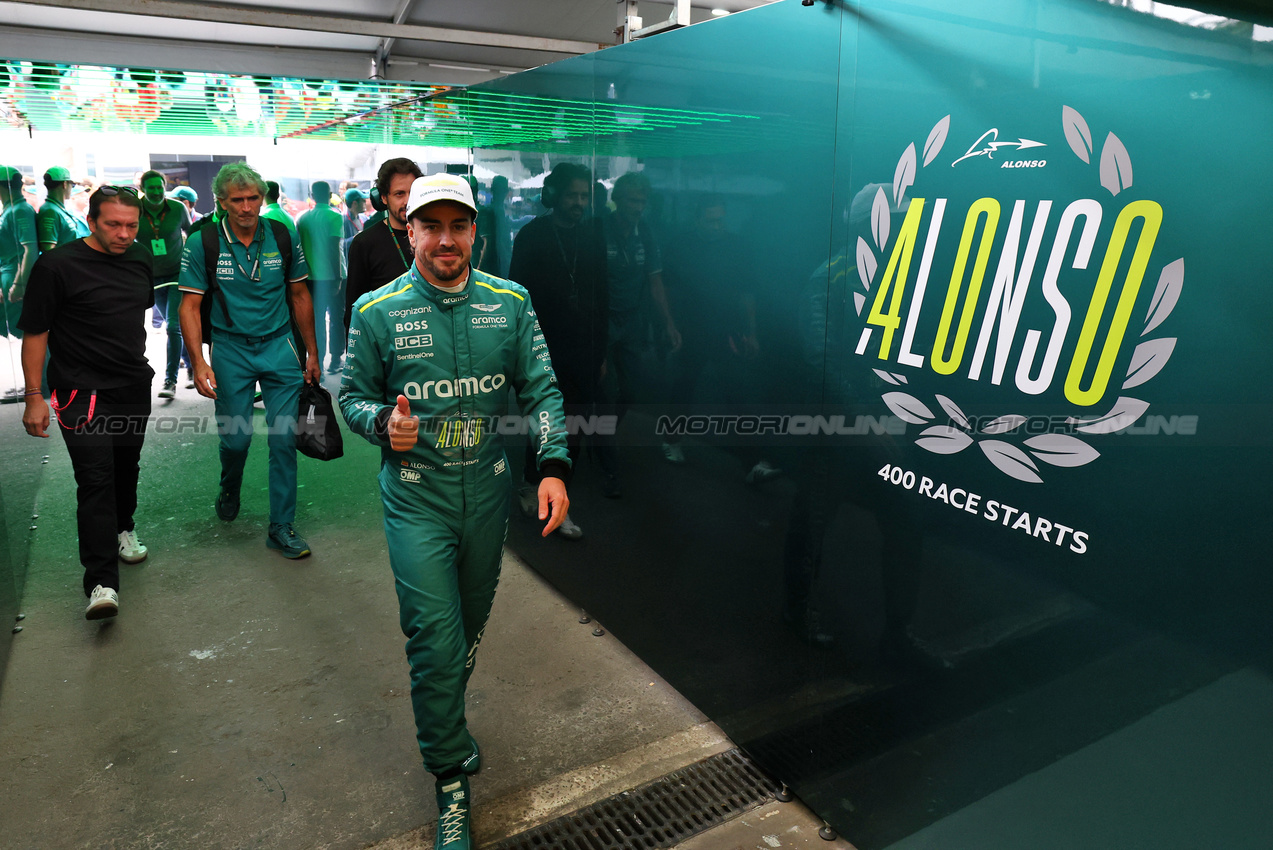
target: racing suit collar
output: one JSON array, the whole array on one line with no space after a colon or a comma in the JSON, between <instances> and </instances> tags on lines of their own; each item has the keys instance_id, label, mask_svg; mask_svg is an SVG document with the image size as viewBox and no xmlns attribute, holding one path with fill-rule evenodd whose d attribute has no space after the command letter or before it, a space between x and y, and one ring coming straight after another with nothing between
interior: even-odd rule
<instances>
[{"instance_id":1,"label":"racing suit collar","mask_svg":"<svg viewBox=\"0 0 1273 850\"><path fill-rule=\"evenodd\" d=\"M461 292L452 294L444 293L430 283L419 271L416 263L412 262L409 271L410 280L414 289L424 298L438 305L440 309L448 310L460 305L466 304L470 293L473 289L474 271L470 264L468 272L469 276L468 283Z\"/></svg>"}]
</instances>

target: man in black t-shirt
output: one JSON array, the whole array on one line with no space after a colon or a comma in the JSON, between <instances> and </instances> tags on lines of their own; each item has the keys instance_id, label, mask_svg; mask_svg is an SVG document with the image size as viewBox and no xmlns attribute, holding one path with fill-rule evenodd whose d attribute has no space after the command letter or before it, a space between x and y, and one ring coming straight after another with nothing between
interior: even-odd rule
<instances>
[{"instance_id":1,"label":"man in black t-shirt","mask_svg":"<svg viewBox=\"0 0 1273 850\"><path fill-rule=\"evenodd\" d=\"M563 398L567 417L587 417L593 410L607 344L608 301L604 237L595 219L585 219L592 183L590 171L582 165L565 162L557 164L545 180L543 202L550 212L527 223L514 239L508 277L530 292ZM539 480L532 451L524 463L522 495L533 494ZM579 539L584 532L569 515L557 531L565 539ZM580 462L580 433L575 429L567 437L570 456L576 470ZM610 478L603 482L603 493L615 497L619 495ZM528 499L522 503L524 512L529 506Z\"/></svg>"},{"instance_id":2,"label":"man in black t-shirt","mask_svg":"<svg viewBox=\"0 0 1273 850\"><path fill-rule=\"evenodd\" d=\"M408 158L394 158L383 163L378 172L376 183L377 192L387 207L384 222L369 223L350 240L347 258L345 328L349 327L353 303L361 296L397 278L409 270L414 253L407 236L406 209L410 188L415 179L423 175L418 165Z\"/></svg>"},{"instance_id":3,"label":"man in black t-shirt","mask_svg":"<svg viewBox=\"0 0 1273 850\"><path fill-rule=\"evenodd\" d=\"M90 198L87 218L91 234L42 254L32 271L18 326L23 330L22 363L26 384L23 426L30 435L47 438L51 415L39 387L46 351L51 352L48 375L53 407L71 459L77 485L77 526L85 593L89 598L86 619L114 617L118 612L119 562L138 563L148 555L135 532L139 460L151 407L150 386L154 374L145 357L145 311L154 304L151 252L135 242L141 210L139 198L131 187L102 186Z\"/></svg>"}]
</instances>

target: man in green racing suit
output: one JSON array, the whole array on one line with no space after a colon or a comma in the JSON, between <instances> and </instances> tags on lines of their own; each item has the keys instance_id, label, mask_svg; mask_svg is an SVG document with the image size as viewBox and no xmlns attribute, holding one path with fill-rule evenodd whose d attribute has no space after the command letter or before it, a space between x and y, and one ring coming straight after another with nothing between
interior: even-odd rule
<instances>
[{"instance_id":1,"label":"man in green racing suit","mask_svg":"<svg viewBox=\"0 0 1273 850\"><path fill-rule=\"evenodd\" d=\"M470 799L467 777L480 767L478 748L465 723L464 693L494 597L506 530L512 477L497 431L511 385L534 438L542 478L538 513L548 535L564 520L569 506L564 480L570 474L562 399L530 298L523 287L470 268L476 211L469 184L455 175L438 174L415 179L408 204L408 228L415 259L407 273L358 299L352 308L347 359L338 402L350 429L383 448L380 481L390 562L395 578L412 684L411 695L424 767L437 777L439 820L435 849L468 850Z\"/></svg>"}]
</instances>

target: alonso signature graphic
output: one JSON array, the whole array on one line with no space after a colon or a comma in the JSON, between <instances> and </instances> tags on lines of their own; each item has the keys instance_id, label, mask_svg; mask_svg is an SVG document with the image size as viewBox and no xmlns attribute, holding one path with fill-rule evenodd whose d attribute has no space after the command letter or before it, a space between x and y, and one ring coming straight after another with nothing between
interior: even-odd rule
<instances>
[{"instance_id":1,"label":"alonso signature graphic","mask_svg":"<svg viewBox=\"0 0 1273 850\"><path fill-rule=\"evenodd\" d=\"M997 128L992 128L985 133L971 145L965 155L952 162L952 167L962 161L969 158L984 155L991 159L1000 147L1012 147L1019 150L1029 148L1046 146L1045 143L1020 138L1015 141L997 141L999 132ZM986 141L988 137L991 141Z\"/></svg>"}]
</instances>

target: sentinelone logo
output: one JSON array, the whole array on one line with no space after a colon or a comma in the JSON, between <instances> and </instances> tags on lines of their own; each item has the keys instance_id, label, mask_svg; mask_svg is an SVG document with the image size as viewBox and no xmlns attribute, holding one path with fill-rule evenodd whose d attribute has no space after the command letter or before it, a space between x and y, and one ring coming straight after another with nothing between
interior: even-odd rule
<instances>
[{"instance_id":1,"label":"sentinelone logo","mask_svg":"<svg viewBox=\"0 0 1273 850\"><path fill-rule=\"evenodd\" d=\"M1184 258L1155 266L1159 278L1143 322L1131 323L1165 213L1158 202L1144 198L1106 208L1105 204L1133 185L1129 151L1112 131L1105 137L1090 187L1102 187L1109 196L1038 200L1029 221L1025 199L988 196L974 199L962 213L962 226L942 228L946 219L961 217L948 197L906 197L922 169L937 161L952 125L949 114L934 126L923 147L921 164L914 142L903 151L893 176L891 201L883 185L872 202L870 241L860 236L855 253L862 289L854 293L855 310L865 321L854 353L880 361L874 374L895 388L908 384L907 369L925 369L950 379L951 395L936 394L931 402L901 390L885 392L881 400L904 421L927 426L915 443L929 452L954 455L975 444L1000 471L1021 481L1041 483L1040 462L1059 467L1082 467L1100 455L1081 435L1111 434L1133 424L1149 409L1149 402L1122 392L1142 386L1161 371L1174 351L1175 337L1148 337L1172 312L1183 288ZM1029 418L1011 407L1050 391L1057 380L1075 412L1067 418L1070 432L1021 437L1020 428ZM972 421L952 396L969 381L1003 387L1006 375L1013 391L1003 393L1005 411L987 423ZM1090 167L1094 149L1088 124L1074 108L1063 106L1060 127L1074 156ZM952 166L979 155L991 159L998 147L1044 147L1035 141L997 142L997 129L985 132ZM1027 301L1052 313L1051 327L1020 328ZM934 269L939 246L947 247L959 235L951 268ZM1125 377L1116 378L1113 370L1127 346L1134 346ZM898 233L891 233L890 209L906 210ZM929 281L950 274L944 291ZM1002 232L998 258L990 256ZM1113 218L1113 226L1102 233L1102 222ZM1115 385L1118 393L1111 403L1106 396ZM912 274L917 246L921 250L917 268ZM1087 304L1071 301L1087 293ZM1091 281L1089 266L1100 269Z\"/></svg>"}]
</instances>

